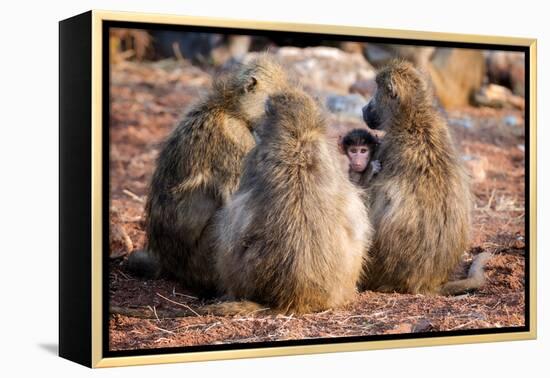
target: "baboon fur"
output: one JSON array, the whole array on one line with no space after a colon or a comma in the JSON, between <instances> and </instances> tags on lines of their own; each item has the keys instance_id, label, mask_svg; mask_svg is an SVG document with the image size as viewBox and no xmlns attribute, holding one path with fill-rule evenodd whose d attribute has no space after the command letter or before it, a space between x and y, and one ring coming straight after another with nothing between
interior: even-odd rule
<instances>
[{"instance_id":1,"label":"baboon fur","mask_svg":"<svg viewBox=\"0 0 550 378\"><path fill-rule=\"evenodd\" d=\"M376 80L378 88L374 97L364 109L365 119L370 128L385 130L385 135L374 157L381 161L382 169L371 181L368 189L370 193L370 216L375 232L364 287L373 290L391 292L434 294L451 294L479 287L483 281L483 264L478 264L467 280L453 282L454 286L446 286L451 275L455 270L468 246L471 217L471 195L468 177L462 166L446 123L432 106L432 99L425 80L411 64L403 61L394 61L378 73Z\"/></svg>"},{"instance_id":2,"label":"baboon fur","mask_svg":"<svg viewBox=\"0 0 550 378\"><path fill-rule=\"evenodd\" d=\"M353 299L362 270L362 265L372 231L358 189L349 181L337 162L337 146L328 142L326 135L326 126L323 114L313 99L300 90L294 89L270 97L266 106L266 119L258 130L260 141L246 159L243 175L238 191L224 209L218 214L216 228L218 256L216 264L222 284L230 298L243 301L253 301L280 313L306 313L339 307Z\"/></svg>"},{"instance_id":3,"label":"baboon fur","mask_svg":"<svg viewBox=\"0 0 550 378\"><path fill-rule=\"evenodd\" d=\"M239 67L236 71L215 81L209 94L191 109L168 137L161 150L152 180L146 208L146 226L148 249L159 263L162 274L177 280L185 287L205 296L215 295L218 291L214 262L215 251L212 244L212 219L217 210L224 205L238 186L244 156L254 147L253 127L263 115L265 101L270 94L280 91L287 85L287 75L280 65L266 56L261 56L250 63Z\"/></svg>"}]
</instances>

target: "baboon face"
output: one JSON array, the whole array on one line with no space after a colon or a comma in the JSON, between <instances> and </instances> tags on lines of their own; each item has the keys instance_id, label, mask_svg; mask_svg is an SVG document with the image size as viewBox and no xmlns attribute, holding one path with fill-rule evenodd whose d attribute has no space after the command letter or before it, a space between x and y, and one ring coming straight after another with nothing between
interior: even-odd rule
<instances>
[{"instance_id":1,"label":"baboon face","mask_svg":"<svg viewBox=\"0 0 550 378\"><path fill-rule=\"evenodd\" d=\"M419 105L418 101L424 101L428 97L426 93L426 83L418 72L411 63L400 61L394 61L378 73L376 78L377 90L370 102L363 109L363 118L370 128L380 130L384 130L388 124L392 124L391 120L398 114Z\"/></svg>"},{"instance_id":2,"label":"baboon face","mask_svg":"<svg viewBox=\"0 0 550 378\"><path fill-rule=\"evenodd\" d=\"M350 164L350 170L356 173L363 173L366 169L369 163L371 157L379 143L378 138L374 135L365 129L360 128L356 129L353 129L340 139L339 143L341 147L341 151L348 157ZM364 109L364 118L372 117L372 110L367 111L368 105Z\"/></svg>"},{"instance_id":3,"label":"baboon face","mask_svg":"<svg viewBox=\"0 0 550 378\"><path fill-rule=\"evenodd\" d=\"M359 145L357 146L352 146L348 147L347 152L348 159L350 160L350 166L351 170L357 173L361 173L365 171L370 157L370 152L368 146L364 145Z\"/></svg>"}]
</instances>

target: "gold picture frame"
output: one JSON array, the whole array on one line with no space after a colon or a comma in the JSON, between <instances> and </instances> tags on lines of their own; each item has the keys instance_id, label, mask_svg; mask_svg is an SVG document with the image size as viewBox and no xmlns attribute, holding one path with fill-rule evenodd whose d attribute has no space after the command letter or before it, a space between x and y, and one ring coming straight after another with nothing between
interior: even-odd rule
<instances>
[{"instance_id":1,"label":"gold picture frame","mask_svg":"<svg viewBox=\"0 0 550 378\"><path fill-rule=\"evenodd\" d=\"M536 39L413 31L329 25L283 23L139 13L115 12L94 10L60 22L60 261L60 356L91 367L106 367L196 361L366 350L535 339L537 334L536 303L537 168L536 159L537 43ZM104 25L109 22L148 24L180 25L266 31L278 31L422 41L434 43L464 43L523 47L528 57L526 105L526 124L528 128L526 147L526 185L529 189L526 205L528 227L528 267L526 305L528 330L516 332L414 338L287 346L274 346L253 348L110 357L104 353L105 323L104 297L106 290L104 283L104 226L105 208L102 204L107 186L104 180L105 118L104 114L105 56L105 32ZM76 163L72 157L80 159L81 154L85 155L85 160ZM73 207L80 201L82 208ZM74 123L86 122L88 126Z\"/></svg>"}]
</instances>

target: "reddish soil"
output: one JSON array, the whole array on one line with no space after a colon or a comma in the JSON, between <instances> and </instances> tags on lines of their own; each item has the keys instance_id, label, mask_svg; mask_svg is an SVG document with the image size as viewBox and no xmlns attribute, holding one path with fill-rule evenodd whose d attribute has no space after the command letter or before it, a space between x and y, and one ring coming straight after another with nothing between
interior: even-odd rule
<instances>
[{"instance_id":1,"label":"reddish soil","mask_svg":"<svg viewBox=\"0 0 550 378\"><path fill-rule=\"evenodd\" d=\"M464 256L465 265L457 272L457 276L463 276L473 256L483 251L494 253L486 268L487 285L476 293L454 297L390 294L367 292L359 294L354 302L345 308L301 316L267 316L260 313L245 317L196 316L176 319L140 319L111 314L109 328L110 350L119 350L312 338L406 333L524 326L525 322L524 271L525 266L524 129L524 114L516 110L477 108L472 107L448 112L451 127L462 154L478 158L483 161L480 177L474 182L475 204L471 248ZM111 144L110 178L111 198L110 218L112 231L109 283L111 304L135 308L148 307L155 309L178 307L173 301L195 308L205 304L176 283L163 280L144 280L132 277L124 267L125 254L144 247L143 207L159 144L171 129L185 110L210 83L210 76L198 68L188 65L142 64L123 62L113 66L111 94L112 103L110 132ZM334 117L331 121L331 133L334 137L349 128L363 126L359 120Z\"/></svg>"}]
</instances>

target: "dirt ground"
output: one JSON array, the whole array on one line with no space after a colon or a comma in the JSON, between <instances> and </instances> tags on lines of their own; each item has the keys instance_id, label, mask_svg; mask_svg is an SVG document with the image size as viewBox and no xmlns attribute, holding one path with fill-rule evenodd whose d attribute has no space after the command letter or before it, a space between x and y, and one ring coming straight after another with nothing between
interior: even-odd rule
<instances>
[{"instance_id":1,"label":"dirt ground","mask_svg":"<svg viewBox=\"0 0 550 378\"><path fill-rule=\"evenodd\" d=\"M342 309L301 316L268 316L259 314L245 317L196 316L177 319L139 319L111 314L109 322L109 345L111 350L120 350L313 338L388 334L523 326L525 322L524 270L525 264L524 142L524 114L517 110L468 107L446 113L457 143L474 176L475 206L470 250L464 256L465 265L456 275L463 276L473 256L484 250L494 254L486 268L487 285L476 293L454 297L390 294L367 292L359 294L353 303ZM126 253L145 247L143 208L160 143L170 131L184 111L210 83L210 75L198 68L187 64L122 62L112 67L110 143L110 179L111 199L110 214L111 240L109 286L111 304L130 307L170 308L183 305L195 308L205 304L176 283L163 280L143 280L132 277L123 264ZM335 115L331 118L330 133L335 137L351 127L362 127L360 120Z\"/></svg>"}]
</instances>

